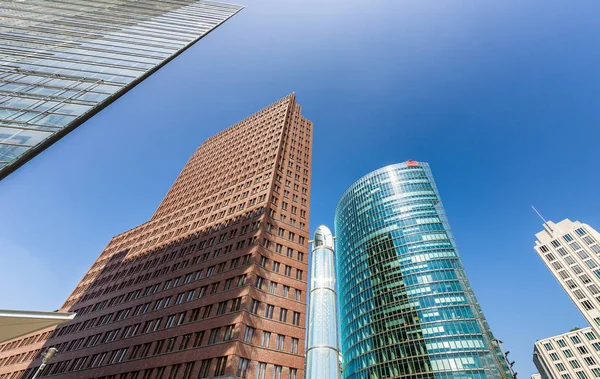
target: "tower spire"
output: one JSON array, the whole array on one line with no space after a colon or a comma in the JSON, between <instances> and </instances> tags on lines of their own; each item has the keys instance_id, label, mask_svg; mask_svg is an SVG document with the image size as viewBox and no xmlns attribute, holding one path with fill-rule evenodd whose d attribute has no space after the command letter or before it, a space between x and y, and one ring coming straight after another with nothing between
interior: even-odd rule
<instances>
[{"instance_id":1,"label":"tower spire","mask_svg":"<svg viewBox=\"0 0 600 379\"><path fill-rule=\"evenodd\" d=\"M544 227L548 229L552 232L553 232L553 229L549 226L547 222L538 210L532 205L531 207L540 218L543 222Z\"/></svg>"}]
</instances>

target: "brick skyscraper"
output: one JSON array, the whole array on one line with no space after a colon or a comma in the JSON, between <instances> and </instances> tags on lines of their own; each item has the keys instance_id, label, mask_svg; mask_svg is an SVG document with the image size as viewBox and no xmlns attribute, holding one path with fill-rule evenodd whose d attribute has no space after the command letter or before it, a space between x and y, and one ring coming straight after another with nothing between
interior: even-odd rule
<instances>
[{"instance_id":1,"label":"brick skyscraper","mask_svg":"<svg viewBox=\"0 0 600 379\"><path fill-rule=\"evenodd\" d=\"M205 141L190 159L150 220L140 226L114 237L60 309L78 313L75 319L54 329L46 329L0 345L0 378L30 378L41 362L40 353L53 346L60 351L43 372L43 377L112 379L199 378L264 378L299 379L303 377L308 246L309 197L311 165L312 123L301 116L301 109L292 94Z\"/></svg>"}]
</instances>

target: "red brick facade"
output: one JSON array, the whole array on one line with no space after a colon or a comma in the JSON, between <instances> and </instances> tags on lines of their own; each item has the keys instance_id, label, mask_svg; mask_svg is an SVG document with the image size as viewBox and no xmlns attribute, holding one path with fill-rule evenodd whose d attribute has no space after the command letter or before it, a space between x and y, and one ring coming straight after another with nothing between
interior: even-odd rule
<instances>
[{"instance_id":1,"label":"red brick facade","mask_svg":"<svg viewBox=\"0 0 600 379\"><path fill-rule=\"evenodd\" d=\"M136 228L114 237L60 309L78 313L74 320L0 345L0 379L30 378L40 364L39 353L54 345L60 351L43 372L43 377L64 378L131 379L238 377L253 378L303 378L308 260L308 231L311 164L312 123L301 116L301 109L292 94L205 141L190 159L150 220Z\"/></svg>"}]
</instances>

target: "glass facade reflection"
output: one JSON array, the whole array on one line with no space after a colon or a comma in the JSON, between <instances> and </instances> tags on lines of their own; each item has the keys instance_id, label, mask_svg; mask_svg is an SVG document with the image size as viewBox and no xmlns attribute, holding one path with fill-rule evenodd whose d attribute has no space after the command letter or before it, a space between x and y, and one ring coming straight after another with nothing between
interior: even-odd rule
<instances>
[{"instance_id":1,"label":"glass facade reflection","mask_svg":"<svg viewBox=\"0 0 600 379\"><path fill-rule=\"evenodd\" d=\"M310 264L310 302L308 322L308 338L306 360L306 379L340 379L339 364L337 298L336 294L337 288L335 266L334 239L330 230L326 226L320 225L315 232Z\"/></svg>"},{"instance_id":2,"label":"glass facade reflection","mask_svg":"<svg viewBox=\"0 0 600 379\"><path fill-rule=\"evenodd\" d=\"M335 217L336 250L340 308L340 322L343 359L343 377L348 379L405 378L511 378L512 374L501 351L488 326L465 275L441 201L427 163L408 162L384 167L361 178L346 191L337 205Z\"/></svg>"},{"instance_id":3,"label":"glass facade reflection","mask_svg":"<svg viewBox=\"0 0 600 379\"><path fill-rule=\"evenodd\" d=\"M241 6L206 1L188 0L26 0L7 0L0 3L0 179L64 135L136 84L169 60L240 10Z\"/></svg>"}]
</instances>

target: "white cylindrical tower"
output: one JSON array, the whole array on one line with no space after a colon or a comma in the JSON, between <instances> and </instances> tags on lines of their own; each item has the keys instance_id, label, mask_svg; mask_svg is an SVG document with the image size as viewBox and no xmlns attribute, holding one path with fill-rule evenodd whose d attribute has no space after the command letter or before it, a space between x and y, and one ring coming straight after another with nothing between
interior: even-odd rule
<instances>
[{"instance_id":1,"label":"white cylindrical tower","mask_svg":"<svg viewBox=\"0 0 600 379\"><path fill-rule=\"evenodd\" d=\"M311 261L310 297L309 310L308 333L307 362L306 379L340 379L339 361L337 302L337 290L333 236L330 230L322 224L315 231Z\"/></svg>"}]
</instances>

